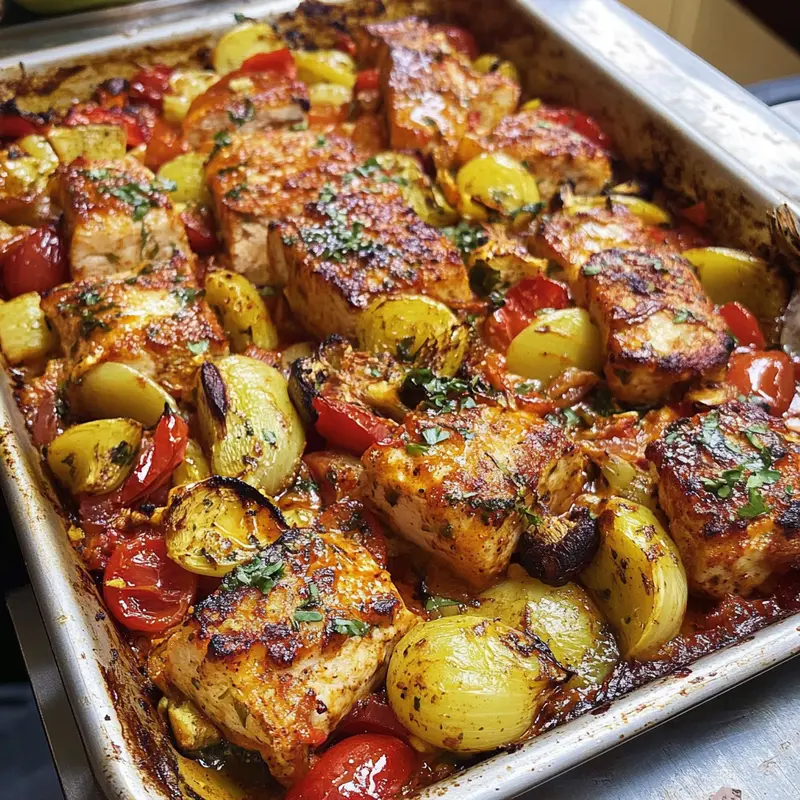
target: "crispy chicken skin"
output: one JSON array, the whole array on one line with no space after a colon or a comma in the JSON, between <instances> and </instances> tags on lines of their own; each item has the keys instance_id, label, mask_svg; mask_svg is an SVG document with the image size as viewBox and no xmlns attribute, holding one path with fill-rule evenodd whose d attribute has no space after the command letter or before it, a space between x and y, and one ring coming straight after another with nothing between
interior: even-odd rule
<instances>
[{"instance_id":1,"label":"crispy chicken skin","mask_svg":"<svg viewBox=\"0 0 800 800\"><path fill-rule=\"evenodd\" d=\"M612 393L623 402L639 405L649 405L663 399L675 384L685 383L724 367L733 345L725 323L705 294L690 264L679 256L667 253L612 249L593 255L582 268L586 306L600 330L606 353L605 374Z\"/></svg>"},{"instance_id":2,"label":"crispy chicken skin","mask_svg":"<svg viewBox=\"0 0 800 800\"><path fill-rule=\"evenodd\" d=\"M501 152L525 163L536 178L542 199L548 199L554 195L562 183L570 181L578 194L598 194L612 177L609 152L566 125L560 125L542 118L540 110L525 110L505 117L482 135L471 134L462 142L458 155L459 162L464 162L483 152Z\"/></svg>"},{"instance_id":3,"label":"crispy chicken skin","mask_svg":"<svg viewBox=\"0 0 800 800\"><path fill-rule=\"evenodd\" d=\"M800 559L800 497L796 496L800 478L800 443L797 436L788 430L781 419L770 415L753 405L734 402L702 415L682 419L669 426L662 437L647 448L647 455L659 473L659 502L670 520L670 531L680 551L692 590L720 598L729 594L750 595L769 578L786 570Z\"/></svg>"},{"instance_id":4,"label":"crispy chicken skin","mask_svg":"<svg viewBox=\"0 0 800 800\"><path fill-rule=\"evenodd\" d=\"M182 124L183 132L191 147L197 147L213 139L221 131L238 131L242 133L303 123L309 108L308 92L305 83L270 72L249 72L235 71L227 75L194 100Z\"/></svg>"},{"instance_id":5,"label":"crispy chicken skin","mask_svg":"<svg viewBox=\"0 0 800 800\"><path fill-rule=\"evenodd\" d=\"M440 231L424 222L404 202L395 183L387 182L361 188L355 183L342 186L339 194L323 189L319 201L307 205L302 213L291 220L273 225L270 231L270 251L279 272L286 276L284 294L292 310L306 329L320 339L335 333L354 338L357 314L377 298L394 294L427 294L449 305L468 302L472 297L464 264L455 246Z\"/></svg>"},{"instance_id":6,"label":"crispy chicken skin","mask_svg":"<svg viewBox=\"0 0 800 800\"><path fill-rule=\"evenodd\" d=\"M280 286L285 276L277 274L268 256L267 243L269 223L299 214L306 203L317 198L322 187L328 183L334 182L367 160L373 153L370 149L357 146L350 137L339 131L334 132L275 130L233 136L231 144L220 149L207 165L206 174L220 228L232 268L258 285Z\"/></svg>"},{"instance_id":7,"label":"crispy chicken skin","mask_svg":"<svg viewBox=\"0 0 800 800\"><path fill-rule=\"evenodd\" d=\"M191 272L185 263L176 258L171 265L143 273L74 282L56 288L45 294L41 302L43 311L58 334L69 366L70 380L78 380L91 366L104 361L124 362L155 379L177 398L189 399L196 370L206 356L225 355L228 350L227 340L216 317L203 299ZM209 342L207 354L193 355L187 344L201 341Z\"/></svg>"},{"instance_id":8,"label":"crispy chicken skin","mask_svg":"<svg viewBox=\"0 0 800 800\"><path fill-rule=\"evenodd\" d=\"M584 457L560 429L527 412L482 405L456 412L430 416L423 413L408 414L399 436L372 446L361 459L365 469L361 492L399 534L436 556L475 588L483 588L506 569L525 523L524 509L556 514L566 511L583 486ZM424 431L433 429L428 438L442 440L427 447Z\"/></svg>"},{"instance_id":9,"label":"crispy chicken skin","mask_svg":"<svg viewBox=\"0 0 800 800\"><path fill-rule=\"evenodd\" d=\"M55 179L59 202L64 212L64 226L69 245L69 260L73 280L95 279L140 268L147 262L169 259L176 252L192 258L183 224L152 172L132 159L121 161L87 161L80 159L60 168Z\"/></svg>"},{"instance_id":10,"label":"crispy chicken skin","mask_svg":"<svg viewBox=\"0 0 800 800\"><path fill-rule=\"evenodd\" d=\"M190 618L168 641L164 669L167 680L188 696L233 743L261 752L275 778L289 786L306 772L312 748L323 743L341 719L379 681L394 644L417 620L405 606L390 577L352 537L337 533L292 529L261 554L267 562L283 562L283 571L276 585L265 594L256 588L220 589L196 606Z\"/></svg>"}]
</instances>

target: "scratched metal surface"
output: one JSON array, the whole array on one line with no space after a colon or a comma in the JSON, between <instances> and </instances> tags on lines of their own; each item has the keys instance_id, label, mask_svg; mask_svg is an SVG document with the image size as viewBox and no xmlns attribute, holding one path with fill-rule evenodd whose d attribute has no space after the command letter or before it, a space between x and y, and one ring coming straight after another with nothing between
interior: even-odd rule
<instances>
[{"instance_id":1,"label":"scratched metal surface","mask_svg":"<svg viewBox=\"0 0 800 800\"><path fill-rule=\"evenodd\" d=\"M521 48L516 59L531 87L598 112L626 156L637 163L659 167L669 185L708 200L722 241L770 250L763 214L800 186L795 132L715 72L611 0L523 0L500 7L477 0L460 0L439 8L469 14L478 30ZM82 572L48 500L48 492L5 381L0 400L0 454L4 460L3 489L24 550L46 626L96 776L110 798L178 797L180 789L170 764L168 743L135 679L135 667L113 626L96 613L101 608L93 585ZM423 793L426 798L511 798L799 653L800 639L796 618L766 628L748 641L696 662L689 677L669 677L617 701L603 714L585 717L539 737L517 752L496 757ZM48 49L22 56L29 69L45 68L121 48L143 47L229 26L232 4L195 4L178 19L159 17L158 8L145 21L96 16L83 27L75 22L41 30L28 47L47 45ZM238 7L257 16L293 7L291 0L272 0ZM13 73L20 55L0 55L0 68ZM101 38L87 42L88 30ZM536 796L551 796L549 787ZM175 9L159 6L166 15Z\"/></svg>"}]
</instances>

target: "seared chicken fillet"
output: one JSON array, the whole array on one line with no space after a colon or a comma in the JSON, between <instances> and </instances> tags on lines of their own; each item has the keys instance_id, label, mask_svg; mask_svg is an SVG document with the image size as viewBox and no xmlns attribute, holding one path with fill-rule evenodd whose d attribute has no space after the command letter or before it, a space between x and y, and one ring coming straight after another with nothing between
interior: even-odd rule
<instances>
[{"instance_id":1,"label":"seared chicken fillet","mask_svg":"<svg viewBox=\"0 0 800 800\"><path fill-rule=\"evenodd\" d=\"M730 594L749 595L771 577L800 564L800 442L797 435L788 430L782 420L750 404L730 403L706 414L682 419L669 426L662 437L646 449L659 474L659 502L670 520L670 531L679 549L692 589L719 598Z\"/></svg>"},{"instance_id":2,"label":"seared chicken fillet","mask_svg":"<svg viewBox=\"0 0 800 800\"><path fill-rule=\"evenodd\" d=\"M196 147L213 140L218 144L224 139L224 133L237 131L243 133L303 123L309 108L308 91L303 82L270 72L247 72L235 71L225 76L194 100L182 124L183 133L191 146Z\"/></svg>"},{"instance_id":3,"label":"seared chicken fillet","mask_svg":"<svg viewBox=\"0 0 800 800\"><path fill-rule=\"evenodd\" d=\"M190 270L176 258L172 265L141 273L75 282L58 287L45 294L41 302L42 309L59 336L69 367L70 380L78 380L91 366L104 361L124 362L156 380L177 398L189 399L197 367L209 356L225 355L228 349L227 340L216 317L204 300ZM207 341L208 347L205 353L194 355L187 345Z\"/></svg>"},{"instance_id":4,"label":"seared chicken fillet","mask_svg":"<svg viewBox=\"0 0 800 800\"><path fill-rule=\"evenodd\" d=\"M87 161L79 159L59 169L56 180L59 201L64 213L72 280L96 279L140 268L147 263L169 260L176 252L193 259L183 224L173 208L163 186L148 169L131 159L123 161Z\"/></svg>"},{"instance_id":5,"label":"seared chicken fillet","mask_svg":"<svg viewBox=\"0 0 800 800\"><path fill-rule=\"evenodd\" d=\"M484 587L506 569L524 526L534 512L558 514L566 511L582 488L584 458L559 428L530 413L482 404L462 411L437 415L414 413L407 416L400 435L371 447L362 458L365 470L361 491L399 534L433 554L476 588Z\"/></svg>"},{"instance_id":6,"label":"seared chicken fillet","mask_svg":"<svg viewBox=\"0 0 800 800\"><path fill-rule=\"evenodd\" d=\"M193 613L167 643L164 670L166 678L192 700L232 743L261 752L275 778L290 786L306 772L312 748L323 743L345 714L379 682L395 642L414 624L416 617L406 608L389 575L355 539L338 533L294 529L285 533L260 556L267 563L283 565L272 575L276 585L269 589L222 587L195 607Z\"/></svg>"}]
</instances>

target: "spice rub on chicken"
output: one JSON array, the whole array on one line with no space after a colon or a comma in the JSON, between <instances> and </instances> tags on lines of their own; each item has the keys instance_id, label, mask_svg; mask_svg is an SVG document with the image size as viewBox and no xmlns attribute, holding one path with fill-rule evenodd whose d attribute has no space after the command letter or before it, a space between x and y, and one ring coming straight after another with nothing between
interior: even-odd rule
<instances>
[{"instance_id":1,"label":"spice rub on chicken","mask_svg":"<svg viewBox=\"0 0 800 800\"><path fill-rule=\"evenodd\" d=\"M668 427L662 437L647 448L647 455L659 473L659 502L670 521L670 532L679 548L691 589L719 598L731 594L750 595L770 578L785 571L800 559L800 439L787 429L783 421L751 404L732 402L708 413L679 420Z\"/></svg>"},{"instance_id":2,"label":"spice rub on chicken","mask_svg":"<svg viewBox=\"0 0 800 800\"><path fill-rule=\"evenodd\" d=\"M50 291L42 298L41 305L48 320L60 337L62 351L68 362L70 380L78 380L92 366L105 361L124 362L158 381L175 397L189 399L197 368L208 355L226 355L229 345L216 317L207 304L186 263L177 257L166 265L134 274L73 282ZM196 345L205 341L207 345L203 353Z\"/></svg>"},{"instance_id":3,"label":"spice rub on chicken","mask_svg":"<svg viewBox=\"0 0 800 800\"><path fill-rule=\"evenodd\" d=\"M155 178L152 172L132 159L121 161L88 161L78 159L60 168L55 178L59 202L64 212L64 227L68 243L69 261L73 280L93 279L137 269L149 262L168 260L175 252L192 257L184 228L168 197L166 184Z\"/></svg>"},{"instance_id":4,"label":"spice rub on chicken","mask_svg":"<svg viewBox=\"0 0 800 800\"><path fill-rule=\"evenodd\" d=\"M287 276L278 274L269 258L267 243L269 223L301 213L305 204L317 198L322 187L339 179L364 163L373 154L369 149L357 146L344 132L294 131L284 129L260 133L233 135L229 144L219 148L206 167L206 174L222 236L233 269L247 277L257 285L280 286Z\"/></svg>"},{"instance_id":5,"label":"spice rub on chicken","mask_svg":"<svg viewBox=\"0 0 800 800\"><path fill-rule=\"evenodd\" d=\"M336 333L353 338L357 317L374 299L394 294L426 294L449 305L468 302L472 297L464 264L453 243L437 229L422 221L406 203L395 184L388 181L370 186L342 184L338 190L324 186L315 202L308 204L301 215L273 226L270 232L270 251L278 270L286 276L284 294L292 310L305 328L319 338Z\"/></svg>"},{"instance_id":6,"label":"spice rub on chicken","mask_svg":"<svg viewBox=\"0 0 800 800\"><path fill-rule=\"evenodd\" d=\"M530 413L486 405L435 415L417 412L407 416L400 435L372 446L363 456L365 474L362 483L363 495L381 512L396 531L446 563L457 574L477 588L483 588L506 569L523 529L542 514L558 514L567 510L584 485L584 458L560 428Z\"/></svg>"},{"instance_id":7,"label":"spice rub on chicken","mask_svg":"<svg viewBox=\"0 0 800 800\"><path fill-rule=\"evenodd\" d=\"M389 575L355 539L333 531L289 530L254 561L232 572L217 591L196 606L193 613L167 643L164 670L167 680L189 697L231 742L261 753L275 778L290 785L307 771L312 750L324 742L345 714L372 689L381 676L394 644L417 620L405 606Z\"/></svg>"}]
</instances>

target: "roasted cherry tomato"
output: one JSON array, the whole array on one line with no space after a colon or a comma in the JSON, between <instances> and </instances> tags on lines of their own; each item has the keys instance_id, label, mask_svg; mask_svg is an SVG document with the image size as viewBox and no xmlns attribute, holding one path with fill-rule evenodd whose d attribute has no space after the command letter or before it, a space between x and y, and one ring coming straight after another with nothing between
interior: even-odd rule
<instances>
[{"instance_id":1,"label":"roasted cherry tomato","mask_svg":"<svg viewBox=\"0 0 800 800\"><path fill-rule=\"evenodd\" d=\"M151 170L156 171L164 164L189 150L189 143L183 138L181 130L170 125L160 118L157 118L145 153L144 164Z\"/></svg>"},{"instance_id":2,"label":"roasted cherry tomato","mask_svg":"<svg viewBox=\"0 0 800 800\"><path fill-rule=\"evenodd\" d=\"M191 249L198 255L209 255L218 251L220 247L215 231L213 217L209 209L205 206L191 206L181 212L180 216L185 228Z\"/></svg>"},{"instance_id":3,"label":"roasted cherry tomato","mask_svg":"<svg viewBox=\"0 0 800 800\"><path fill-rule=\"evenodd\" d=\"M241 66L240 71L245 72L271 72L285 76L291 79L295 79L297 75L297 69L291 52L287 47L270 52L256 54L245 60Z\"/></svg>"},{"instance_id":4,"label":"roasted cherry tomato","mask_svg":"<svg viewBox=\"0 0 800 800\"><path fill-rule=\"evenodd\" d=\"M120 490L120 501L123 506L129 506L142 501L166 483L174 470L183 459L189 436L187 423L177 414L165 410L156 427L152 441L142 447L136 465Z\"/></svg>"},{"instance_id":5,"label":"roasted cherry tomato","mask_svg":"<svg viewBox=\"0 0 800 800\"><path fill-rule=\"evenodd\" d=\"M379 88L379 71L376 69L367 69L365 70L361 70L357 75L355 85L354 87L355 91L370 90L374 90Z\"/></svg>"},{"instance_id":6,"label":"roasted cherry tomato","mask_svg":"<svg viewBox=\"0 0 800 800\"><path fill-rule=\"evenodd\" d=\"M563 107L540 106L536 112L537 118L570 128L602 148L610 148L611 140L594 119L575 109Z\"/></svg>"},{"instance_id":7,"label":"roasted cherry tomato","mask_svg":"<svg viewBox=\"0 0 800 800\"><path fill-rule=\"evenodd\" d=\"M91 124L114 125L123 127L126 132L128 148L133 148L148 141L151 137L150 128L140 115L117 107L103 108L90 103L82 107L74 106L68 113L64 120L63 125L71 126Z\"/></svg>"},{"instance_id":8,"label":"roasted cherry tomato","mask_svg":"<svg viewBox=\"0 0 800 800\"><path fill-rule=\"evenodd\" d=\"M506 294L504 305L493 313L486 321L485 332L491 344L497 349L504 353L513 339L530 324L537 311L545 308L562 309L569 306L569 293L563 284L542 276L523 279Z\"/></svg>"},{"instance_id":9,"label":"roasted cherry tomato","mask_svg":"<svg viewBox=\"0 0 800 800\"><path fill-rule=\"evenodd\" d=\"M476 59L479 54L479 49L476 40L472 33L459 26L444 24L432 25L433 30L439 32L444 33L451 47L458 52L464 55L472 61Z\"/></svg>"},{"instance_id":10,"label":"roasted cherry tomato","mask_svg":"<svg viewBox=\"0 0 800 800\"><path fill-rule=\"evenodd\" d=\"M348 738L331 747L312 768L303 780L287 793L286 800L393 800L408 781L416 765L416 755L409 746L396 737L376 734L365 734Z\"/></svg>"},{"instance_id":11,"label":"roasted cherry tomato","mask_svg":"<svg viewBox=\"0 0 800 800\"><path fill-rule=\"evenodd\" d=\"M727 380L740 394L748 397L753 396L768 403L770 414L779 415L789 409L795 390L794 367L788 355L780 351L756 351L748 352L734 353L730 359Z\"/></svg>"},{"instance_id":12,"label":"roasted cherry tomato","mask_svg":"<svg viewBox=\"0 0 800 800\"><path fill-rule=\"evenodd\" d=\"M114 551L104 572L103 587L104 599L114 617L123 625L130 630L153 634L161 633L181 620L195 597L197 585L196 576L180 567L167 556L165 540L162 536L146 533L119 544Z\"/></svg>"},{"instance_id":13,"label":"roasted cherry tomato","mask_svg":"<svg viewBox=\"0 0 800 800\"><path fill-rule=\"evenodd\" d=\"M163 64L158 64L148 69L139 71L133 76L130 82L129 96L132 102L143 102L159 110L162 108L164 95L170 92L170 86L169 81L174 69Z\"/></svg>"},{"instance_id":14,"label":"roasted cherry tomato","mask_svg":"<svg viewBox=\"0 0 800 800\"><path fill-rule=\"evenodd\" d=\"M69 280L69 272L65 247L61 237L53 225L34 229L20 240L15 242L0 255L0 272L5 293L10 298L32 291L43 292Z\"/></svg>"},{"instance_id":15,"label":"roasted cherry tomato","mask_svg":"<svg viewBox=\"0 0 800 800\"><path fill-rule=\"evenodd\" d=\"M399 721L386 700L377 694L372 694L360 701L356 705L342 720L336 728L336 733L348 735L369 733L389 735L405 739L409 736L408 732Z\"/></svg>"},{"instance_id":16,"label":"roasted cherry tomato","mask_svg":"<svg viewBox=\"0 0 800 800\"><path fill-rule=\"evenodd\" d=\"M760 349L765 347L765 339L755 316L739 302L730 302L720 306L719 311L730 331L735 337L741 346L750 346Z\"/></svg>"},{"instance_id":17,"label":"roasted cherry tomato","mask_svg":"<svg viewBox=\"0 0 800 800\"><path fill-rule=\"evenodd\" d=\"M17 113L2 112L0 115L0 138L5 139L17 139L28 135L35 134L40 132L41 126Z\"/></svg>"},{"instance_id":18,"label":"roasted cherry tomato","mask_svg":"<svg viewBox=\"0 0 800 800\"><path fill-rule=\"evenodd\" d=\"M360 455L372 445L388 437L391 432L391 422L347 402L320 397L316 397L311 404L318 415L316 430L331 444L356 454Z\"/></svg>"}]
</instances>

